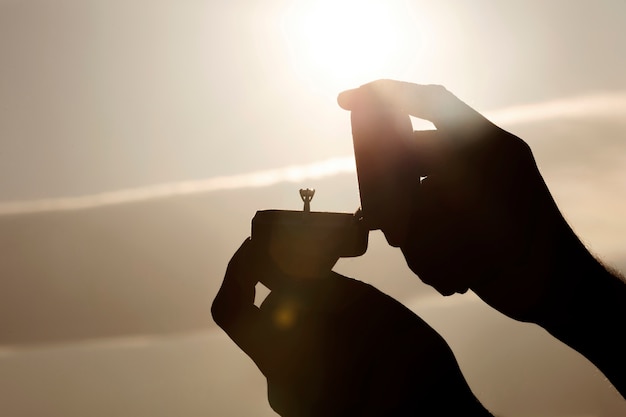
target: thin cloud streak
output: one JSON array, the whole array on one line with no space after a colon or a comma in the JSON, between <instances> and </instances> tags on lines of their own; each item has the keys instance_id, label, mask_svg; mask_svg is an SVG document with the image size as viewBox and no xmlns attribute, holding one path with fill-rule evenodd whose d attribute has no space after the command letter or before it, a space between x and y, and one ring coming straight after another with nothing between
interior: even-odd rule
<instances>
[{"instance_id":1,"label":"thin cloud streak","mask_svg":"<svg viewBox=\"0 0 626 417\"><path fill-rule=\"evenodd\" d=\"M601 93L565 99L554 100L543 102L506 108L485 113L487 118L500 125L508 126L526 123L565 118L576 118L605 117L612 118L626 115L626 91L617 93Z\"/></svg>"},{"instance_id":2,"label":"thin cloud streak","mask_svg":"<svg viewBox=\"0 0 626 417\"><path fill-rule=\"evenodd\" d=\"M207 341L215 339L228 340L228 336L218 329L199 329L194 331L183 332L144 334L91 338L77 340L35 344L0 345L0 359L32 353L36 354L43 351L49 352L53 350L78 349L90 350L95 349L142 349L161 344L192 340L202 340ZM442 297L438 294L426 295L420 295L410 300L405 304L416 313L424 312L424 309L456 308L476 303L481 299L470 291L464 295L458 294L448 297Z\"/></svg>"},{"instance_id":3,"label":"thin cloud streak","mask_svg":"<svg viewBox=\"0 0 626 417\"><path fill-rule=\"evenodd\" d=\"M346 173L355 173L355 162L353 157L338 157L304 165L297 165L274 169L263 170L237 175L213 177L209 179L160 184L75 197L55 198L36 200L16 201L0 203L0 215L8 215L79 210L183 195L224 190L233 190L243 188L265 187L284 182L298 182L308 179L316 179Z\"/></svg>"},{"instance_id":4,"label":"thin cloud streak","mask_svg":"<svg viewBox=\"0 0 626 417\"><path fill-rule=\"evenodd\" d=\"M200 329L195 331L170 333L141 334L126 336L117 336L97 338L92 338L69 341L36 344L14 345L0 345L0 359L32 353L36 354L43 351L48 352L55 350L80 349L88 350L99 349L142 349L167 343L177 343L182 341L197 340L209 341L212 340L228 340L228 336L218 329Z\"/></svg>"},{"instance_id":5,"label":"thin cloud streak","mask_svg":"<svg viewBox=\"0 0 626 417\"><path fill-rule=\"evenodd\" d=\"M160 184L82 196L19 201L0 202L0 216L8 215L79 210L197 193L269 186L284 182L296 182L355 172L355 162L352 156L333 158L313 163L252 172L237 175L213 177L209 179ZM511 107L484 113L488 118L499 125L506 126L563 118L607 117L612 118L626 115L626 92L597 94Z\"/></svg>"}]
</instances>

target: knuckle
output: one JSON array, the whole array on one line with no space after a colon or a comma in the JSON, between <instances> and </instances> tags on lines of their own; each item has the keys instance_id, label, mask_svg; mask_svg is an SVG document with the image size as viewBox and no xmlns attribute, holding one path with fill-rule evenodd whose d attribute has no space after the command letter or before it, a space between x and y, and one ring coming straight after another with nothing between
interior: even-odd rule
<instances>
[{"instance_id":1,"label":"knuckle","mask_svg":"<svg viewBox=\"0 0 626 417\"><path fill-rule=\"evenodd\" d=\"M211 315L213 320L218 326L223 327L226 320L226 314L224 306L218 296L213 302L211 308Z\"/></svg>"},{"instance_id":2,"label":"knuckle","mask_svg":"<svg viewBox=\"0 0 626 417\"><path fill-rule=\"evenodd\" d=\"M512 157L516 159L521 161L525 161L534 160L532 150L529 144L520 138L514 135L510 134L511 138L509 141L509 151Z\"/></svg>"},{"instance_id":3,"label":"knuckle","mask_svg":"<svg viewBox=\"0 0 626 417\"><path fill-rule=\"evenodd\" d=\"M442 105L447 102L451 99L456 97L444 86L437 84L430 84L424 87L428 88L427 89L427 93L433 103L439 103Z\"/></svg>"},{"instance_id":4,"label":"knuckle","mask_svg":"<svg viewBox=\"0 0 626 417\"><path fill-rule=\"evenodd\" d=\"M442 95L447 94L451 94L449 90L444 86L440 84L429 84L427 86L432 93Z\"/></svg>"}]
</instances>

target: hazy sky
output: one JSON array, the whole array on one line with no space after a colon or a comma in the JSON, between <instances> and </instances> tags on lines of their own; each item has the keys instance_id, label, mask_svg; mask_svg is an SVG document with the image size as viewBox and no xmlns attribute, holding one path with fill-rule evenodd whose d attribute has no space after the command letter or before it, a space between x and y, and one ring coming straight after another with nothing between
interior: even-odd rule
<instances>
[{"instance_id":1,"label":"hazy sky","mask_svg":"<svg viewBox=\"0 0 626 417\"><path fill-rule=\"evenodd\" d=\"M623 270L626 266L626 5L623 0L404 1L344 0L190 1L106 0L0 0L0 395L0 415L147 415L272 415L265 397L264 382L249 360L210 322L208 307L230 255L249 231L249 220L259 208L299 208L298 187L317 187L314 210L353 211L359 204L353 165L349 118L335 103L337 92L380 77L444 85L468 103L529 142L553 194L577 232L596 253ZM626 405L588 363L542 333L502 318L470 297L442 300L410 274L399 255L374 234L369 252L362 258L339 262L340 271L370 282L414 308L448 339L478 396L503 416L617 416L626 414ZM490 340L499 341L486 355L484 349Z\"/></svg>"},{"instance_id":2,"label":"hazy sky","mask_svg":"<svg viewBox=\"0 0 626 417\"><path fill-rule=\"evenodd\" d=\"M334 104L337 92L377 77L395 77L417 82L442 84L482 111L626 89L626 42L623 29L626 4L622 1L474 1L406 2L402 0L379 1L318 1L325 6L303 34L294 29L310 5L304 0L272 0L261 3L241 1L83 1L5 0L0 3L0 75L0 135L2 139L0 200L14 200L77 195L157 183L204 178L351 155L348 116ZM364 49L349 31L353 25L368 44ZM387 10L380 29L371 13ZM339 18L346 29L329 42L329 32L340 27ZM393 44L375 44L372 31ZM325 65L310 66L310 51ZM340 67L354 61L365 65L348 67L355 75ZM347 55L335 66L326 60ZM328 56L317 51L329 47Z\"/></svg>"}]
</instances>

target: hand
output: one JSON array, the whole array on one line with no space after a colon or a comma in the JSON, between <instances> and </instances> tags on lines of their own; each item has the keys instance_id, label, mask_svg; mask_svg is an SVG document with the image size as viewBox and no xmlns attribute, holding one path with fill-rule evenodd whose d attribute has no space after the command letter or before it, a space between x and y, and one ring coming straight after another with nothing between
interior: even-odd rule
<instances>
[{"instance_id":1,"label":"hand","mask_svg":"<svg viewBox=\"0 0 626 417\"><path fill-rule=\"evenodd\" d=\"M590 254L565 221L552 198L539 172L529 147L521 139L499 128L442 87L420 85L388 80L380 80L340 94L338 101L342 107L353 111L353 134L355 130L354 120L367 120L367 114L355 118L355 112L367 111L367 102L384 103L391 111L432 121L438 130L413 133L408 159L410 168L399 166L398 171L414 173L415 178L399 181L400 186L406 184L406 192L396 192L389 204L402 208L381 222L380 227L391 244L400 247L410 268L425 282L446 295L471 289L492 307L513 318L538 324L559 339L585 356L599 368L622 394L626 396L626 341L620 336L626 324L626 283L618 274L607 269Z\"/></svg>"},{"instance_id":2,"label":"hand","mask_svg":"<svg viewBox=\"0 0 626 417\"><path fill-rule=\"evenodd\" d=\"M381 228L390 243L401 248L409 266L421 279L445 295L465 292L470 288L493 307L514 318L534 322L545 298L566 290L574 282L562 278L565 266L571 262L568 258L591 258L562 217L538 170L530 149L522 140L498 127L440 86L420 85L388 80L380 80L340 94L338 101L343 108L356 112L363 111L363 104L374 100L401 114L414 116L432 121L438 130L415 132L410 151L415 177L390 205L397 207L411 206L407 216L397 215L388 218Z\"/></svg>"},{"instance_id":3,"label":"hand","mask_svg":"<svg viewBox=\"0 0 626 417\"><path fill-rule=\"evenodd\" d=\"M353 415L364 416L425 415L490 415L477 401L469 389L447 344L434 330L404 306L369 285L332 273L314 280L289 286L289 277L281 277L282 287L271 292L259 309L254 306L254 285L267 274L281 274L252 240L246 240L230 261L222 286L213 302L212 313L215 321L257 365L268 381L268 396L271 407L282 416L338 416Z\"/></svg>"}]
</instances>

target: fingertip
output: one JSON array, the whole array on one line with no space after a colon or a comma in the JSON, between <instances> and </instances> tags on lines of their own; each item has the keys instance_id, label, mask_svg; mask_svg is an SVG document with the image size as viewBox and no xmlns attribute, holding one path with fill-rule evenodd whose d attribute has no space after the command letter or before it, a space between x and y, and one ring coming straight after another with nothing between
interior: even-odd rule
<instances>
[{"instance_id":1,"label":"fingertip","mask_svg":"<svg viewBox=\"0 0 626 417\"><path fill-rule=\"evenodd\" d=\"M358 89L352 89L341 92L337 97L337 101L340 107L346 110L352 110L354 106L355 98L357 94Z\"/></svg>"},{"instance_id":2,"label":"fingertip","mask_svg":"<svg viewBox=\"0 0 626 417\"><path fill-rule=\"evenodd\" d=\"M243 269L250 264L253 255L254 253L253 242L248 236L243 242L237 250L233 255L230 260L227 267L225 279L233 275L237 275L241 274Z\"/></svg>"},{"instance_id":3,"label":"fingertip","mask_svg":"<svg viewBox=\"0 0 626 417\"><path fill-rule=\"evenodd\" d=\"M353 110L370 105L380 106L381 102L385 105L393 106L396 100L394 86L401 82L387 79L379 79L362 85L357 88L346 90L339 94L337 99L339 106L346 110Z\"/></svg>"},{"instance_id":4,"label":"fingertip","mask_svg":"<svg viewBox=\"0 0 626 417\"><path fill-rule=\"evenodd\" d=\"M253 244L253 243L250 237L247 237L242 243L235 253L232 258L233 260L245 257L247 253L249 253Z\"/></svg>"}]
</instances>

